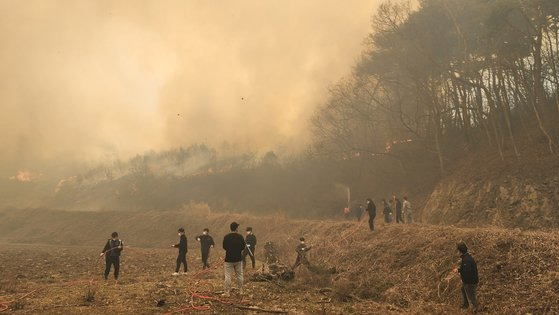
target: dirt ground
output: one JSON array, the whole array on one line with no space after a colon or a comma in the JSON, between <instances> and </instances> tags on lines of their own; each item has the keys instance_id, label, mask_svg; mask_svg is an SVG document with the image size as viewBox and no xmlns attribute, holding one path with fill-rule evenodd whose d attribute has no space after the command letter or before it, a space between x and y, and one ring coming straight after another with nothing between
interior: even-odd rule
<instances>
[{"instance_id":1,"label":"dirt ground","mask_svg":"<svg viewBox=\"0 0 559 315\"><path fill-rule=\"evenodd\" d=\"M189 252L189 275L173 276L176 249L157 249L127 248L122 255L120 280L116 285L111 275L108 282L103 280L104 260L97 257L101 248L70 246L0 244L0 302L13 300L32 292L26 297L8 304L8 312L19 314L168 314L174 313L233 314L255 314L264 312L244 309L254 307L266 310L293 314L396 313L398 309L371 302L346 303L333 301L328 292L309 291L297 281L289 283L251 282L246 280L245 291L242 297L233 293L231 298L221 298L223 273L217 252L213 254L212 261L215 266L208 272L201 273L200 256ZM198 298L192 298L191 291L223 301ZM208 310L193 310L192 305L204 307ZM246 278L254 271L249 270Z\"/></svg>"}]
</instances>

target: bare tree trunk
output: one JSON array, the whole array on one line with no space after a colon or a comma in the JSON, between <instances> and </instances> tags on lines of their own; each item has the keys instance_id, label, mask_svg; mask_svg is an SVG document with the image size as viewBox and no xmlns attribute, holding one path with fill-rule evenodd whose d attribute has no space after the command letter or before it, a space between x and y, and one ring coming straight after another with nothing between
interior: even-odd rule
<instances>
[{"instance_id":1,"label":"bare tree trunk","mask_svg":"<svg viewBox=\"0 0 559 315\"><path fill-rule=\"evenodd\" d=\"M501 107L507 128L510 140L516 157L519 159L520 155L516 145L515 140L512 129L512 126L510 118L510 104L507 93L505 85L504 78L502 71L496 71L497 75L499 79L498 90L495 91L498 96L499 92L502 94L502 97L499 97Z\"/></svg>"},{"instance_id":2,"label":"bare tree trunk","mask_svg":"<svg viewBox=\"0 0 559 315\"><path fill-rule=\"evenodd\" d=\"M527 104L519 87L519 84L515 70L512 70L512 75L507 77L509 86L512 92L514 98L515 106L517 112L524 132L531 142L535 142L525 122L524 115L526 108ZM511 76L514 78L516 83L512 82Z\"/></svg>"},{"instance_id":3,"label":"bare tree trunk","mask_svg":"<svg viewBox=\"0 0 559 315\"><path fill-rule=\"evenodd\" d=\"M496 139L497 146L501 160L505 161L504 160L504 156L502 146L502 141L501 143L502 137L500 131L500 129L496 120L495 116L497 112L495 108L494 100L488 88L484 86L482 82L480 82L481 85L487 99L490 111L489 115L492 125L493 129Z\"/></svg>"},{"instance_id":4,"label":"bare tree trunk","mask_svg":"<svg viewBox=\"0 0 559 315\"><path fill-rule=\"evenodd\" d=\"M546 129L540 113L540 111L545 114L547 110L545 93L542 76L542 49L543 27L542 23L538 23L537 28L537 33L533 44L534 48L533 51L534 67L533 71L534 91L533 95L534 95L532 104L537 120L540 131L542 132L547 139L550 152L554 155L554 143L552 138Z\"/></svg>"},{"instance_id":5,"label":"bare tree trunk","mask_svg":"<svg viewBox=\"0 0 559 315\"><path fill-rule=\"evenodd\" d=\"M435 141L436 149L439 161L440 171L441 177L444 176L444 160L440 142L440 118L438 113L437 113L433 110L431 117L434 124Z\"/></svg>"},{"instance_id":6,"label":"bare tree trunk","mask_svg":"<svg viewBox=\"0 0 559 315\"><path fill-rule=\"evenodd\" d=\"M482 95L481 88L477 87L475 88L476 100L476 106L479 118L482 125L485 131L486 135L488 139L488 143L491 147L492 145L492 141L490 132L483 114L484 113L483 108L483 99Z\"/></svg>"}]
</instances>

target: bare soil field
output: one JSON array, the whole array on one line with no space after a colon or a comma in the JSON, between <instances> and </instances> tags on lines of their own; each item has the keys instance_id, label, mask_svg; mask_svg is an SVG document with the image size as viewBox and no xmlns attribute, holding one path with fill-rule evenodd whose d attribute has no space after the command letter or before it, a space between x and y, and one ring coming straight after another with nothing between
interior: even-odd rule
<instances>
[{"instance_id":1,"label":"bare soil field","mask_svg":"<svg viewBox=\"0 0 559 315\"><path fill-rule=\"evenodd\" d=\"M6 311L18 314L155 314L191 313L216 314L253 314L266 312L295 314L348 313L396 313L397 309L370 301L355 303L339 302L329 296L328 291L322 294L317 290L309 290L299 280L288 283L250 282L247 278L244 295L233 294L230 298L221 298L223 273L217 252L211 258L214 266L209 272L202 272L199 253L189 255L189 275L172 276L175 259L175 249L157 249L127 248L122 255L120 280L117 284L110 276L108 281L103 280L104 260L98 258L99 248L89 247L10 244L0 244L0 302L16 300L5 304ZM246 279L253 271L249 270Z\"/></svg>"}]
</instances>

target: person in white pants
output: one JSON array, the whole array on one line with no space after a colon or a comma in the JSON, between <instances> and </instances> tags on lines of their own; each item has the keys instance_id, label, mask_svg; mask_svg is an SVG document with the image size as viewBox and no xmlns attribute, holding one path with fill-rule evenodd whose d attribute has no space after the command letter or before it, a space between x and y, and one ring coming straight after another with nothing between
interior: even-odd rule
<instances>
[{"instance_id":1,"label":"person in white pants","mask_svg":"<svg viewBox=\"0 0 559 315\"><path fill-rule=\"evenodd\" d=\"M226 252L224 266L224 273L225 277L224 282L224 290L225 288L224 296L229 296L231 289L231 280L234 275L236 278L240 294L242 294L243 282L242 251L245 249L246 245L244 238L237 232L239 224L233 221L230 225L231 232L224 237L223 242L223 248Z\"/></svg>"}]
</instances>

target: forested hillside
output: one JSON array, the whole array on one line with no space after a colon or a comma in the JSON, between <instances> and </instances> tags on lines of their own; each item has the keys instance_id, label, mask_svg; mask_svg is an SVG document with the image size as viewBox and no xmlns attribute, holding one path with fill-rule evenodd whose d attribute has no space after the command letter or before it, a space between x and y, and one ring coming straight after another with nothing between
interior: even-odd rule
<instances>
[{"instance_id":1,"label":"forested hillside","mask_svg":"<svg viewBox=\"0 0 559 315\"><path fill-rule=\"evenodd\" d=\"M517 1L513 0L421 0L417 6L405 1L385 1L373 16L370 35L365 39L363 53L349 75L330 87L325 102L318 105L310 122L312 134L307 151L295 153L284 149L265 152L249 152L199 145L158 152L147 152L127 160L106 161L67 178L51 174L24 181L4 180L0 194L3 206L22 207L44 206L77 210L120 210L176 209L191 202L207 202L215 211L229 210L256 213L283 213L300 216L321 217L339 216L348 203L352 208L370 197L377 202L394 194L410 196L419 217L426 222L452 224L491 224L534 228L558 224L559 193L555 188L559 149L559 2L554 0Z\"/></svg>"}]
</instances>

